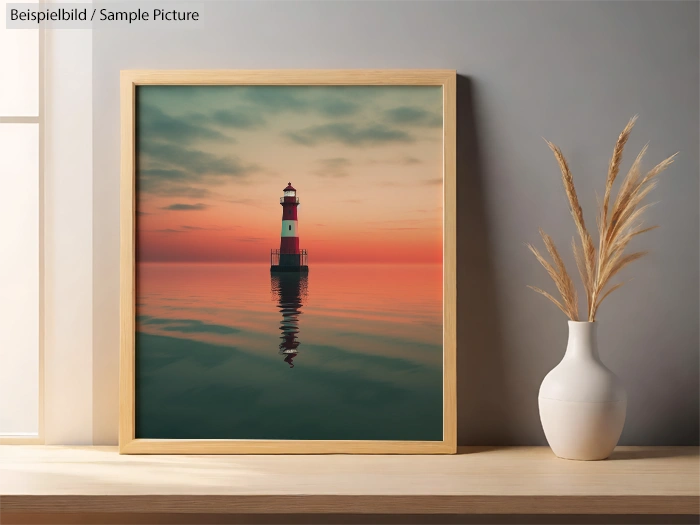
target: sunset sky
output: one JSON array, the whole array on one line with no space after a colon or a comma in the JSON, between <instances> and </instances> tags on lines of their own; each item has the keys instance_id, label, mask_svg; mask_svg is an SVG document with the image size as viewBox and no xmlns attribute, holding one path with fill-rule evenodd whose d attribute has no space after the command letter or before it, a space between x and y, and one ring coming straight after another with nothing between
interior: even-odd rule
<instances>
[{"instance_id":1,"label":"sunset sky","mask_svg":"<svg viewBox=\"0 0 700 525\"><path fill-rule=\"evenodd\" d=\"M141 86L137 92L137 115L138 255L140 261L183 262L269 262L270 248L279 248L282 208L278 202L288 181L297 189L300 247L308 250L310 267L316 262L420 263L442 261L442 91L440 86L330 86Z\"/></svg>"}]
</instances>

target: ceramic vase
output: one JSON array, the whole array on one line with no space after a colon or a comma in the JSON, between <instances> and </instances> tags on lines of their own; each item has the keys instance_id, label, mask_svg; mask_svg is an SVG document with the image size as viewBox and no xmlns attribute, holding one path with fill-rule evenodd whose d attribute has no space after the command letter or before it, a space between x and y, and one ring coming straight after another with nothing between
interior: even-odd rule
<instances>
[{"instance_id":1,"label":"ceramic vase","mask_svg":"<svg viewBox=\"0 0 700 525\"><path fill-rule=\"evenodd\" d=\"M569 321L569 337L565 355L560 363L546 375L539 390L539 407L540 417L546 438L555 455L561 458L576 460L599 460L607 458L614 450L623 429L626 412L626 393L618 377L600 361L597 344L597 323Z\"/></svg>"}]
</instances>

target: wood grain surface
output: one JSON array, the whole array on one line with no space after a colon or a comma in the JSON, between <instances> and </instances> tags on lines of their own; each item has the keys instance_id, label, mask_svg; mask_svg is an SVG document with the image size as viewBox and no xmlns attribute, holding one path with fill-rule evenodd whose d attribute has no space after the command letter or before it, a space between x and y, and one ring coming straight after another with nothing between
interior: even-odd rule
<instances>
[{"instance_id":1,"label":"wood grain surface","mask_svg":"<svg viewBox=\"0 0 700 525\"><path fill-rule=\"evenodd\" d=\"M700 514L700 472L697 447L620 447L608 461L591 462L559 460L546 447L486 448L460 448L458 455L366 456L359 455L269 456L139 456L119 455L116 447L1 446L0 451L0 492L2 514L104 513L278 514L334 515L351 514L451 515L456 514L646 514L683 515Z\"/></svg>"}]
</instances>

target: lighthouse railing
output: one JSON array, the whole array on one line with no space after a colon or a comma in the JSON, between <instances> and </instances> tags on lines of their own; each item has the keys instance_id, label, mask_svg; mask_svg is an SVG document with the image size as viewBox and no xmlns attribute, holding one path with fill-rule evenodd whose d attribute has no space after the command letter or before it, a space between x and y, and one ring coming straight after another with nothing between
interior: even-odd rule
<instances>
[{"instance_id":1,"label":"lighthouse railing","mask_svg":"<svg viewBox=\"0 0 700 525\"><path fill-rule=\"evenodd\" d=\"M271 266L279 266L282 253L280 249L271 249L270 262ZM299 265L304 266L308 266L308 254L306 249L299 250Z\"/></svg>"},{"instance_id":2,"label":"lighthouse railing","mask_svg":"<svg viewBox=\"0 0 700 525\"><path fill-rule=\"evenodd\" d=\"M286 202L293 202L297 204L299 204L299 197L293 197L295 198L289 197L280 197L280 204L284 204ZM286 200L289 199L291 200Z\"/></svg>"}]
</instances>

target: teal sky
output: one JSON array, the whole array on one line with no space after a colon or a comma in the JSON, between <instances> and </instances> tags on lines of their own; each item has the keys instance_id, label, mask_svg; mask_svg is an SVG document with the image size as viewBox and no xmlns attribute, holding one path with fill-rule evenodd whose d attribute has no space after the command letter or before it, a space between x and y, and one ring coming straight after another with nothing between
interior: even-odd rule
<instances>
[{"instance_id":1,"label":"teal sky","mask_svg":"<svg viewBox=\"0 0 700 525\"><path fill-rule=\"evenodd\" d=\"M326 260L340 260L334 238L350 236L359 249L376 254L376 260L388 260L420 249L434 260L441 251L442 153L442 87L427 86L141 86L137 93L137 138L140 232L149 241L143 244L146 260L182 260L194 253L202 260L231 260L246 252L254 259L275 245L279 227L279 196L287 182L293 182L302 201L300 231L304 245ZM218 243L240 247L222 255L208 247ZM245 222L246 231L236 231Z\"/></svg>"}]
</instances>

